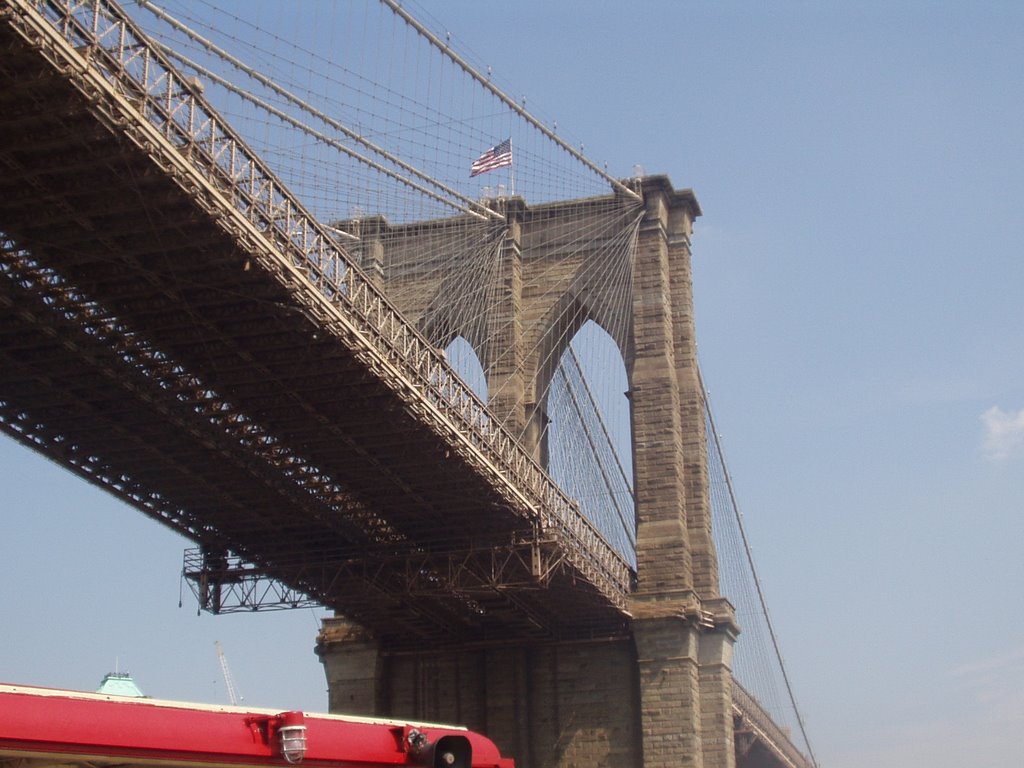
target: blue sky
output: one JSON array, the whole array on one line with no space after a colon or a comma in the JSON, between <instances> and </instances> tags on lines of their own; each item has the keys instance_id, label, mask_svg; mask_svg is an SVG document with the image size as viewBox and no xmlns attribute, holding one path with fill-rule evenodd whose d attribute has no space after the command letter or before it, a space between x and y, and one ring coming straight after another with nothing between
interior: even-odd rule
<instances>
[{"instance_id":1,"label":"blue sky","mask_svg":"<svg viewBox=\"0 0 1024 768\"><path fill-rule=\"evenodd\" d=\"M456 0L406 5L414 14L425 8L548 119L621 177L638 165L695 191L704 210L693 239L698 336L702 367L758 565L812 742L823 767L1015 765L1024 747L1024 619L1021 609L1024 476L1024 215L1024 6L1009 2L715 2L482 3ZM255 616L199 617L188 591L178 609L182 540L5 439L0 444L4 525L0 610L6 618L0 680L89 688L117 663L133 672L145 692L167 698L225 700L213 643L220 639L242 694L254 705L324 709L323 675L312 651L317 614L311 610Z\"/></svg>"}]
</instances>

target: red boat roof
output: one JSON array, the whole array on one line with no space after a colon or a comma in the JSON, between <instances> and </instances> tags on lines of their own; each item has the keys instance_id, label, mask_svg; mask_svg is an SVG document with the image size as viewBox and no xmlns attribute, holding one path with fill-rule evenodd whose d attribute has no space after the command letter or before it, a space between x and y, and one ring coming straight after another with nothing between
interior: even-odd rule
<instances>
[{"instance_id":1,"label":"red boat roof","mask_svg":"<svg viewBox=\"0 0 1024 768\"><path fill-rule=\"evenodd\" d=\"M502 758L495 744L487 738L462 727L395 720L186 703L14 685L0 684L0 761L10 756L27 759L26 768L51 764L59 756L62 765L119 763L183 766L288 766L279 741L283 727L305 725L301 764L311 768L351 766L419 766L449 768L514 768L512 759ZM443 756L434 752L445 747Z\"/></svg>"}]
</instances>

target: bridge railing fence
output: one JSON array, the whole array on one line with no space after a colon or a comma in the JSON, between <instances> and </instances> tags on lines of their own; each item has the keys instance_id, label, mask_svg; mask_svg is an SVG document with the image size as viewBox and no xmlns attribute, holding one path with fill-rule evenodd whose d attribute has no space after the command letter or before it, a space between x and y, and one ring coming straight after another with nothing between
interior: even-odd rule
<instances>
[{"instance_id":1,"label":"bridge railing fence","mask_svg":"<svg viewBox=\"0 0 1024 768\"><path fill-rule=\"evenodd\" d=\"M352 264L335 238L315 220L204 99L200 82L180 76L170 62L150 43L119 6L110 0L9 0L13 4L38 10L164 138L276 249L358 327L359 336L419 389L418 393L491 461L508 484L526 495L541 536L559 535L566 543L564 557L607 596L624 609L631 582L630 567L510 433L491 416L488 408L451 368L444 358ZM184 168L165 168L217 217L217 207ZM170 164L144 132L135 132L136 139L160 164ZM320 321L330 325L336 320L324 307L306 306ZM106 115L116 121L125 119L116 106L106 105ZM251 233L235 229L240 239L253 241ZM249 242L258 251L266 249L259 242Z\"/></svg>"}]
</instances>

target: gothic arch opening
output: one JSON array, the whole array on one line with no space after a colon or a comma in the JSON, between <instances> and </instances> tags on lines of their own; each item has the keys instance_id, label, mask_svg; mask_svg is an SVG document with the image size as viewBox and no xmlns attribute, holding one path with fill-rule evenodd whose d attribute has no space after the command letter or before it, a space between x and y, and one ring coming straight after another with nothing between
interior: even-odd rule
<instances>
[{"instance_id":1,"label":"gothic arch opening","mask_svg":"<svg viewBox=\"0 0 1024 768\"><path fill-rule=\"evenodd\" d=\"M626 368L617 344L596 322L588 319L575 334L561 355L545 395L547 468L560 487L572 498L578 501L583 512L603 534L609 543L635 566L635 544L636 526L633 494L632 441Z\"/></svg>"},{"instance_id":2,"label":"gothic arch opening","mask_svg":"<svg viewBox=\"0 0 1024 768\"><path fill-rule=\"evenodd\" d=\"M487 403L488 389L485 374L478 355L470 343L462 336L456 336L443 351L448 362L460 377L483 402Z\"/></svg>"}]
</instances>

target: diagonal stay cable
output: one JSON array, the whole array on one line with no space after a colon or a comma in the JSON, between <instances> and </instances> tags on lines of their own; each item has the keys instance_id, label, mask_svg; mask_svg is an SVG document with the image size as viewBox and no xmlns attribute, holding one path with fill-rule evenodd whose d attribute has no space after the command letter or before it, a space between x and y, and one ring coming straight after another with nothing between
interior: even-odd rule
<instances>
[{"instance_id":1,"label":"diagonal stay cable","mask_svg":"<svg viewBox=\"0 0 1024 768\"><path fill-rule=\"evenodd\" d=\"M462 207L431 190L388 169L330 137L323 134L236 85L162 43L153 43L166 55L234 93L241 98L322 142L340 151L371 168L395 179L415 190L444 204L482 220L486 220L485 216L474 210Z\"/></svg>"},{"instance_id":2,"label":"diagonal stay cable","mask_svg":"<svg viewBox=\"0 0 1024 768\"><path fill-rule=\"evenodd\" d=\"M631 484L609 433L601 409L598 405L591 388L571 341L567 348L567 359L571 364L581 383L591 412L597 415L596 421L600 429L604 441L604 445L609 448L622 481L625 487L630 490L630 496L633 496ZM588 425L589 420L584 418L582 406L579 402L575 393L570 391L570 395L574 407L580 414L581 421L587 433L588 442L594 445L595 456L598 452L597 442ZM615 508L628 538L635 544L635 531L623 516L618 504L614 504ZM608 489L614 499L614 493L611 480L607 475L604 462L598 462L601 474Z\"/></svg>"},{"instance_id":3,"label":"diagonal stay cable","mask_svg":"<svg viewBox=\"0 0 1024 768\"><path fill-rule=\"evenodd\" d=\"M595 463L609 497L614 500L616 496L613 480L610 478L605 464L599 460L600 451L597 443L597 439L590 425L591 419L586 418L582 411L582 406L574 389L568 381L564 370L560 367L557 372L566 379L566 391L570 400L572 410L579 415L579 423L583 431L583 435L590 450L595 459ZM635 545L634 536L630 525L618 505L613 503L619 521L626 536L630 543Z\"/></svg>"}]
</instances>

